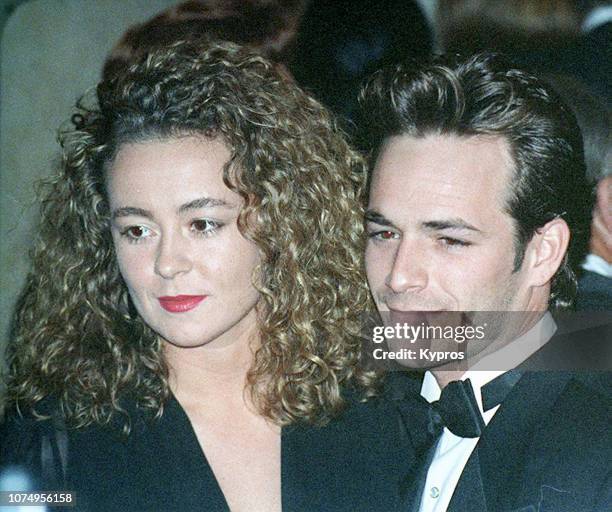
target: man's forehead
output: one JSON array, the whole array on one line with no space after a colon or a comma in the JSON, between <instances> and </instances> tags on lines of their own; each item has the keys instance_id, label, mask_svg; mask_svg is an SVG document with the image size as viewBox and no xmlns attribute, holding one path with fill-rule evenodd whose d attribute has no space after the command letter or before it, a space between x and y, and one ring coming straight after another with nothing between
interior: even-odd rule
<instances>
[{"instance_id":1,"label":"man's forehead","mask_svg":"<svg viewBox=\"0 0 612 512\"><path fill-rule=\"evenodd\" d=\"M417 138L403 135L390 138L385 142L375 166L370 195L370 207L384 214L392 214L395 209L417 211L424 215L433 214L456 215L501 212L505 205L513 166L508 143L503 137L489 136L477 136L433 135Z\"/></svg>"},{"instance_id":2,"label":"man's forehead","mask_svg":"<svg viewBox=\"0 0 612 512\"><path fill-rule=\"evenodd\" d=\"M480 160L483 155L497 159L499 164L503 164L512 168L513 164L509 143L506 137L499 135L465 135L433 133L418 137L407 135L398 135L386 138L383 143L376 164L376 168L382 163L409 155L418 162L433 160L451 155L461 159L461 161L472 162L476 160Z\"/></svg>"}]
</instances>

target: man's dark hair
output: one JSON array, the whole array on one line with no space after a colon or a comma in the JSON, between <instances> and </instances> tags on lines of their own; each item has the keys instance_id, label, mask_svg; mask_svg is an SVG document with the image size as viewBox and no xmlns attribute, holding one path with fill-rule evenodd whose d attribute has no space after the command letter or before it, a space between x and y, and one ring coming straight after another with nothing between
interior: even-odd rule
<instances>
[{"instance_id":1,"label":"man's dark hair","mask_svg":"<svg viewBox=\"0 0 612 512\"><path fill-rule=\"evenodd\" d=\"M592 195L586 177L581 134L574 115L550 86L534 76L516 68L498 54L482 53L467 58L458 56L436 56L426 63L410 62L383 69L371 77L362 91L360 98L368 140L375 159L384 140L390 136L405 135L418 138L433 134L467 136L501 136L508 142L514 166L506 209L515 221L515 272L521 266L527 244L538 229L555 218L563 218L571 230L571 239L567 253L552 281L549 305L554 309L572 306L576 288L576 270L586 251L591 217Z\"/></svg>"}]
</instances>

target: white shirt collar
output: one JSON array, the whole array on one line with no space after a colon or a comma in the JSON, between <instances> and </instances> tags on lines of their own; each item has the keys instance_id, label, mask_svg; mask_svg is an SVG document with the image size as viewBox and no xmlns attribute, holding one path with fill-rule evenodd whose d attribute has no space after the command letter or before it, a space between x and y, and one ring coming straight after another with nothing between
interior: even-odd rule
<instances>
[{"instance_id":1,"label":"white shirt collar","mask_svg":"<svg viewBox=\"0 0 612 512\"><path fill-rule=\"evenodd\" d=\"M440 398L441 393L441 389L438 384L434 376L430 371L426 371L423 380L421 390L421 396L425 398L429 403L436 401Z\"/></svg>"},{"instance_id":2,"label":"white shirt collar","mask_svg":"<svg viewBox=\"0 0 612 512\"><path fill-rule=\"evenodd\" d=\"M553 335L557 328L556 324L551 314L547 311L529 330L519 337L476 362L470 369L471 371L492 370L490 369L507 371L518 366L548 342Z\"/></svg>"},{"instance_id":3,"label":"white shirt collar","mask_svg":"<svg viewBox=\"0 0 612 512\"><path fill-rule=\"evenodd\" d=\"M463 381L469 378L473 389L480 407L482 408L482 402L479 391L483 386L505 372L502 370L493 370L489 371L469 371L464 373L460 379ZM425 372L421 390L421 395L430 403L439 399L441 395L441 389L433 374L429 371Z\"/></svg>"},{"instance_id":4,"label":"white shirt collar","mask_svg":"<svg viewBox=\"0 0 612 512\"><path fill-rule=\"evenodd\" d=\"M591 31L608 22L612 21L612 8L611 4L606 6L600 6L593 9L586 15L583 21L581 26L581 30L583 33L587 33Z\"/></svg>"},{"instance_id":5,"label":"white shirt collar","mask_svg":"<svg viewBox=\"0 0 612 512\"><path fill-rule=\"evenodd\" d=\"M584 263L582 265L582 269L596 273L608 278L612 278L612 263L609 263L601 257L594 254L588 254L585 259Z\"/></svg>"}]
</instances>

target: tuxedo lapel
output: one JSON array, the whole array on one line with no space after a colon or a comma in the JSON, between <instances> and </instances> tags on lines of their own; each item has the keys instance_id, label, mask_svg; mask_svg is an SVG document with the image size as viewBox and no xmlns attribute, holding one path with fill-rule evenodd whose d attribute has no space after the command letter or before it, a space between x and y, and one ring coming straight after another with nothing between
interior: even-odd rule
<instances>
[{"instance_id":1,"label":"tuxedo lapel","mask_svg":"<svg viewBox=\"0 0 612 512\"><path fill-rule=\"evenodd\" d=\"M473 511L486 512L495 510L487 507L487 499L484 489L484 481L482 475L482 467L478 451L475 450L468 461L462 473L461 479L454 493L448 511Z\"/></svg>"},{"instance_id":2,"label":"tuxedo lapel","mask_svg":"<svg viewBox=\"0 0 612 512\"><path fill-rule=\"evenodd\" d=\"M427 472L435 451L435 444L425 453L417 453L416 447L421 445L426 437L424 425L417 428L411 427L408 420L412 412L407 406L410 402L410 397L419 395L424 373L411 372L397 372L387 375L385 384L387 393L398 410L400 422L399 429L401 441L415 450L412 454L415 462L399 480L399 495L403 510L407 512L419 512L421 494L427 477Z\"/></svg>"},{"instance_id":3,"label":"tuxedo lapel","mask_svg":"<svg viewBox=\"0 0 612 512\"><path fill-rule=\"evenodd\" d=\"M506 398L484 432L469 460L455 491L448 510L454 512L462 512L476 509L467 506L468 498L480 495L478 487L482 486L486 510L510 510L515 506L514 502L521 486L521 475L526 465L530 441L539 424L547 415L570 378L569 373L555 372L526 372Z\"/></svg>"}]
</instances>

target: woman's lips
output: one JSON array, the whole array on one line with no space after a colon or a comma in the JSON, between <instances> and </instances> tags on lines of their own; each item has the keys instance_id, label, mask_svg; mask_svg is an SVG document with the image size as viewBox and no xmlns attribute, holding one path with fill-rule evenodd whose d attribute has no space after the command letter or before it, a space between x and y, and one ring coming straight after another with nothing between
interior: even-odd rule
<instances>
[{"instance_id":1,"label":"woman's lips","mask_svg":"<svg viewBox=\"0 0 612 512\"><path fill-rule=\"evenodd\" d=\"M158 300L162 308L169 312L176 313L186 312L191 310L198 306L198 304L206 298L206 295L178 295L176 296L167 296L159 297Z\"/></svg>"}]
</instances>

